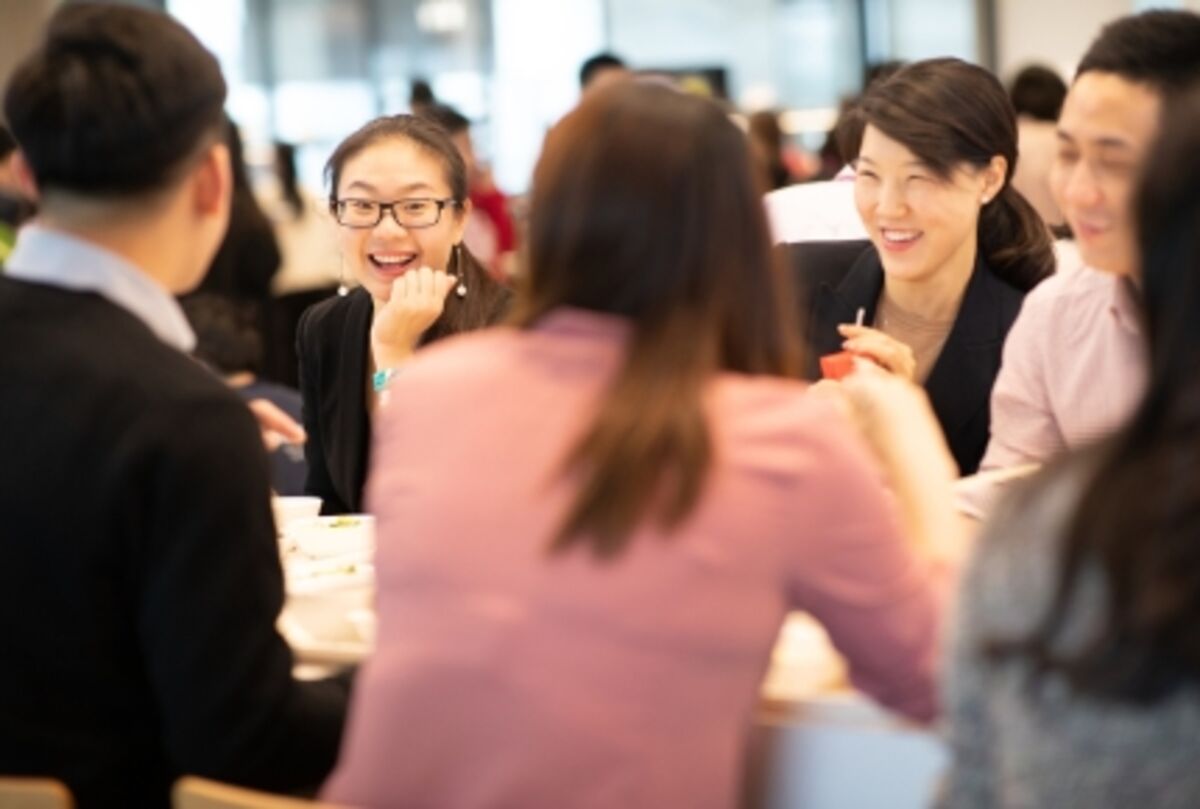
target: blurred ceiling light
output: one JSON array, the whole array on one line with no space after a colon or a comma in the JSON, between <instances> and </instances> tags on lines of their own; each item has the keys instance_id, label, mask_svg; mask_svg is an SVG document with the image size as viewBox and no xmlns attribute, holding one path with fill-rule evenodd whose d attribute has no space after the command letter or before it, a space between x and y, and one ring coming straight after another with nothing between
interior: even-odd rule
<instances>
[{"instance_id":1,"label":"blurred ceiling light","mask_svg":"<svg viewBox=\"0 0 1200 809\"><path fill-rule=\"evenodd\" d=\"M437 34L451 34L460 32L465 28L467 19L467 10L464 0L422 0L416 8L416 18L418 27L424 31Z\"/></svg>"},{"instance_id":2,"label":"blurred ceiling light","mask_svg":"<svg viewBox=\"0 0 1200 809\"><path fill-rule=\"evenodd\" d=\"M777 94L774 86L768 83L757 83L747 86L741 95L739 107L749 112L772 109L777 103Z\"/></svg>"},{"instance_id":3,"label":"blurred ceiling light","mask_svg":"<svg viewBox=\"0 0 1200 809\"><path fill-rule=\"evenodd\" d=\"M834 107L826 108L794 109L783 112L780 116L780 126L786 134L799 134L809 132L823 132L831 130L838 117L838 109Z\"/></svg>"}]
</instances>

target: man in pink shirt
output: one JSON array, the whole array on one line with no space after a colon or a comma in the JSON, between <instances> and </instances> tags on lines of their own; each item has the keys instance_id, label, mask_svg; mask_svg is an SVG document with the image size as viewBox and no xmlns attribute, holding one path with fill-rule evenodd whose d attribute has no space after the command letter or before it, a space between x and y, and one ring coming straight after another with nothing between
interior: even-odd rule
<instances>
[{"instance_id":1,"label":"man in pink shirt","mask_svg":"<svg viewBox=\"0 0 1200 809\"><path fill-rule=\"evenodd\" d=\"M1065 449L1075 448L1111 431L1129 415L1142 393L1146 371L1138 298L1138 272L1131 198L1139 169L1158 132L1161 107L1173 93L1200 78L1200 42L1186 32L1195 30L1195 13L1156 11L1119 19L1105 28L1081 61L1058 122L1058 150L1051 173L1051 189L1072 230L1085 266L1065 269L1029 294L1006 340L1001 369L991 396L991 439L981 467L991 469L1045 462Z\"/></svg>"}]
</instances>

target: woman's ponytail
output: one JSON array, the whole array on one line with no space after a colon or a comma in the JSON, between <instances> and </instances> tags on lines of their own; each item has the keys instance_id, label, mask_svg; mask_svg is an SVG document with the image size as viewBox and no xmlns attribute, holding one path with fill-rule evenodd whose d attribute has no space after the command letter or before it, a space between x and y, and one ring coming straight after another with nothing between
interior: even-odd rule
<instances>
[{"instance_id":1,"label":"woman's ponytail","mask_svg":"<svg viewBox=\"0 0 1200 809\"><path fill-rule=\"evenodd\" d=\"M1028 291L1055 271L1055 259L1049 229L1030 203L1010 183L1006 183L1001 192L982 208L979 223L979 250L991 270L1004 281L1022 291Z\"/></svg>"}]
</instances>

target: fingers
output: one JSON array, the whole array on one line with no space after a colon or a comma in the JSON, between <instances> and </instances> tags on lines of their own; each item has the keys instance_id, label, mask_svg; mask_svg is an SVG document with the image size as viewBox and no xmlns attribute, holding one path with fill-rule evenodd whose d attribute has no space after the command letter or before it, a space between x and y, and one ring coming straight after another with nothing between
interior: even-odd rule
<instances>
[{"instance_id":1,"label":"fingers","mask_svg":"<svg viewBox=\"0 0 1200 809\"><path fill-rule=\"evenodd\" d=\"M422 308L422 304L436 303L440 306L457 281L456 277L441 270L434 270L426 265L402 275L393 282L392 299L417 308Z\"/></svg>"},{"instance_id":2,"label":"fingers","mask_svg":"<svg viewBox=\"0 0 1200 809\"><path fill-rule=\"evenodd\" d=\"M271 401L262 398L250 400L247 404L258 422L265 444L270 451L282 444L289 443L303 443L306 439L306 434L302 426Z\"/></svg>"},{"instance_id":3,"label":"fingers","mask_svg":"<svg viewBox=\"0 0 1200 809\"><path fill-rule=\"evenodd\" d=\"M844 349L872 360L889 371L909 380L915 377L916 361L911 347L873 328L844 324L838 326L839 332L847 338L843 343Z\"/></svg>"},{"instance_id":4,"label":"fingers","mask_svg":"<svg viewBox=\"0 0 1200 809\"><path fill-rule=\"evenodd\" d=\"M372 351L378 367L391 367L403 361L412 353L425 331L433 325L443 312L448 292L456 284L456 279L444 272L425 266L407 272L394 280L388 301L374 314L371 333Z\"/></svg>"}]
</instances>

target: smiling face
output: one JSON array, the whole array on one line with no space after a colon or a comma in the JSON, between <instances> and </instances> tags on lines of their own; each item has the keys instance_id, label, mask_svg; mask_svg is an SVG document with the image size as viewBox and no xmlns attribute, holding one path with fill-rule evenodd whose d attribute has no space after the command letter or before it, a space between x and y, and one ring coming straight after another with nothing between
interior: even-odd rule
<instances>
[{"instance_id":1,"label":"smiling face","mask_svg":"<svg viewBox=\"0 0 1200 809\"><path fill-rule=\"evenodd\" d=\"M344 264L376 301L386 301L390 296L392 282L406 272L424 266L439 270L447 270L453 246L462 241L467 209L447 204L436 225L423 228L406 228L398 224L389 212L384 212L381 221L373 228L353 228L339 225L339 243ZM336 195L338 199L354 199L385 203L417 198L443 200L452 196L445 168L435 154L405 137L393 136L374 141L346 160L339 177Z\"/></svg>"},{"instance_id":2,"label":"smiling face","mask_svg":"<svg viewBox=\"0 0 1200 809\"><path fill-rule=\"evenodd\" d=\"M1058 124L1058 152L1050 174L1051 191L1070 226L1085 262L1094 268L1127 276L1137 272L1137 256L1131 200L1140 167L1156 134L1161 103L1160 95L1148 86L1131 82L1115 74L1090 70L1079 77L1069 91Z\"/></svg>"},{"instance_id":3,"label":"smiling face","mask_svg":"<svg viewBox=\"0 0 1200 809\"><path fill-rule=\"evenodd\" d=\"M977 230L982 200L992 198L1003 184L1004 171L1003 158L994 159L991 166L979 170L965 165L955 170L949 178L940 177L903 144L889 137L871 124L864 131L856 167L855 200L858 211L888 277L907 282L931 281L948 268L964 268L967 273L973 265L977 246Z\"/></svg>"}]
</instances>

